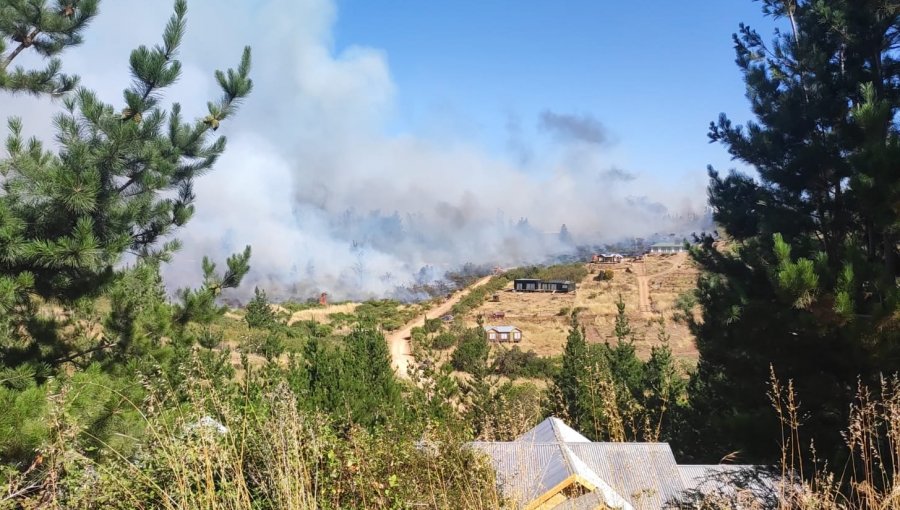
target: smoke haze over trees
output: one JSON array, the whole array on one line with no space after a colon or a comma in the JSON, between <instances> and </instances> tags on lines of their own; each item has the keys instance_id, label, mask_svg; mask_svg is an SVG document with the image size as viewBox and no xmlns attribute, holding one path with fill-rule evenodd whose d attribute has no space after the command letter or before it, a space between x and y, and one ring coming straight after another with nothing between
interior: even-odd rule
<instances>
[{"instance_id":1,"label":"smoke haze over trees","mask_svg":"<svg viewBox=\"0 0 900 510\"><path fill-rule=\"evenodd\" d=\"M196 179L197 215L181 236L185 247L165 271L166 280L179 286L198 283L195 269L204 253L220 258L249 244L256 250L247 288L265 287L274 300L289 295L311 296L325 289L336 299L381 296L409 283L423 266L434 266L438 276L465 263L514 265L539 262L568 249L557 244L559 225L566 223L575 243L592 243L662 232L702 230L692 218L703 217L702 189L667 190L640 176L640 170L619 168L608 150L616 141L615 126L604 125L601 113L545 111L537 118L520 120L554 143L555 154L535 159L541 168L525 170L513 159L495 155L473 142L435 141L415 133L387 134L386 125L397 96L387 54L373 47L334 48L332 31L338 15L335 3L328 0L268 0L260 6L241 2L195 2L190 20L196 29L186 36L182 79L172 87L187 115L201 114L215 82L200 69L227 63L247 42L264 54L255 73L257 100L247 105L242 125L225 127L230 150L222 157L216 179ZM104 4L104 13L91 25L84 45L68 51L64 70L81 75L82 82L104 97L117 97L129 78L118 62L126 62L128 49L155 36L151 30L165 21L170 5L123 0ZM47 99L0 97L0 110L6 115L23 115L24 132L52 142L51 114L60 108ZM140 11L141 24L127 22ZM98 61L113 63L102 68L91 64Z\"/></svg>"}]
</instances>

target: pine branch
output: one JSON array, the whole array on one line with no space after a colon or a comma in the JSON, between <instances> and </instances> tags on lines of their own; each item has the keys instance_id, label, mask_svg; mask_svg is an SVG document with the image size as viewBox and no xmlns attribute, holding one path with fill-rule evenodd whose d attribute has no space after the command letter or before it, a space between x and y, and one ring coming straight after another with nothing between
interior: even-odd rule
<instances>
[{"instance_id":1,"label":"pine branch","mask_svg":"<svg viewBox=\"0 0 900 510\"><path fill-rule=\"evenodd\" d=\"M32 46L35 37L36 37L40 34L40 30L36 29L26 37L24 39L7 57L4 61L3 65L0 69L0 71L5 70L18 55L25 49Z\"/></svg>"},{"instance_id":2,"label":"pine branch","mask_svg":"<svg viewBox=\"0 0 900 510\"><path fill-rule=\"evenodd\" d=\"M94 347L78 352L53 360L52 364L57 365L73 361L83 356L107 349L116 345L117 345L117 342L104 342Z\"/></svg>"}]
</instances>

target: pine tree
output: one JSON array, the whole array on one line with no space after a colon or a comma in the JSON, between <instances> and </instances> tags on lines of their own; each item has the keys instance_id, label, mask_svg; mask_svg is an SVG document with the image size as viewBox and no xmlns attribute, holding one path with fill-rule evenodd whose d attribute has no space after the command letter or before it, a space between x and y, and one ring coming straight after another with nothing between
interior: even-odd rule
<instances>
[{"instance_id":1,"label":"pine tree","mask_svg":"<svg viewBox=\"0 0 900 510\"><path fill-rule=\"evenodd\" d=\"M614 333L617 339L617 344L622 344L630 342L632 334L632 329L628 318L625 311L625 303L621 294L619 294L616 302L617 312L614 328Z\"/></svg>"},{"instance_id":2,"label":"pine tree","mask_svg":"<svg viewBox=\"0 0 900 510\"><path fill-rule=\"evenodd\" d=\"M660 321L656 347L652 347L650 358L643 364L641 385L643 406L648 420L647 440L658 441L672 441L677 435L687 398L687 380L680 372L677 366L669 344L670 337L665 328L664 322Z\"/></svg>"},{"instance_id":3,"label":"pine tree","mask_svg":"<svg viewBox=\"0 0 900 510\"><path fill-rule=\"evenodd\" d=\"M581 391L581 382L585 379L588 359L587 345L583 334L574 319L567 338L562 359L562 365L559 372L553 379L550 393L549 412L569 421L574 424L580 420L583 413Z\"/></svg>"},{"instance_id":4,"label":"pine tree","mask_svg":"<svg viewBox=\"0 0 900 510\"><path fill-rule=\"evenodd\" d=\"M265 292L256 287L254 290L254 296L247 305L246 310L245 320L250 328L256 328L267 329L273 326L276 322L275 314L270 305Z\"/></svg>"},{"instance_id":5,"label":"pine tree","mask_svg":"<svg viewBox=\"0 0 900 510\"><path fill-rule=\"evenodd\" d=\"M212 136L222 123L251 91L249 47L245 49L238 69L214 73L223 93L218 100L208 103L208 115L191 123L183 119L179 103L168 110L161 105L163 94L181 75L181 65L176 57L185 32L186 0L175 0L174 13L164 30L162 44L150 48L142 46L132 52L130 62L133 81L119 106L102 102L92 91L76 87L76 78L60 74L60 61L52 59L43 71L9 70L10 63L27 50L49 58L80 42L82 31L97 11L98 0L59 0L50 4L45 0L9 0L0 9L0 39L17 43L0 61L0 91L63 94L63 112L55 118L59 150L48 150L40 141L24 139L22 119L10 119L5 159L0 159L3 192L0 198L0 314L6 322L4 330L26 338L18 340L45 342L43 359L66 359L55 333L45 327L35 330L33 297L67 308L84 299L95 299L119 277L116 270L126 252L147 260L166 261L179 244L170 236L188 221L194 212L193 180L210 170L225 148L225 138ZM181 296L193 300L210 297L203 293ZM206 289L216 296L216 289Z\"/></svg>"},{"instance_id":6,"label":"pine tree","mask_svg":"<svg viewBox=\"0 0 900 510\"><path fill-rule=\"evenodd\" d=\"M60 73L61 61L56 57L67 48L80 44L82 40L81 34L98 11L99 0L58 0L49 5L46 0L4 0L0 15L0 92L22 92L36 95L47 94L57 96L74 90L78 81L76 77ZM33 51L50 60L43 69L28 70L21 66L9 69L17 57L27 51Z\"/></svg>"},{"instance_id":7,"label":"pine tree","mask_svg":"<svg viewBox=\"0 0 900 510\"><path fill-rule=\"evenodd\" d=\"M900 369L897 276L897 239L900 222L900 173L896 169L900 148L896 118L900 103L900 69L894 51L900 37L900 5L894 0L864 0L858 1L762 0L763 12L788 22L790 31L777 33L772 44L744 24L734 39L738 64L744 76L755 120L742 129L723 114L710 128L710 140L724 144L734 158L756 169L758 179L734 171L725 177L710 168L709 196L717 224L728 235L725 244L705 235L694 255L705 271L698 283L697 299L703 310L703 321L691 321L701 358L692 386L694 449L710 461L740 448L749 460L772 460L777 453L779 428L765 395L770 363L781 377L792 379L809 415L804 428L821 452L836 452L858 376L870 382L880 373Z\"/></svg>"},{"instance_id":8,"label":"pine tree","mask_svg":"<svg viewBox=\"0 0 900 510\"><path fill-rule=\"evenodd\" d=\"M294 379L295 386L308 396L308 403L314 410L329 413L336 424L347 426L355 424L371 427L385 424L389 417L396 416L400 411L400 386L394 374L386 341L381 333L369 328L359 328L345 338L344 348L331 348L315 337L309 339L304 350L305 364L302 368L302 376Z\"/></svg>"}]
</instances>

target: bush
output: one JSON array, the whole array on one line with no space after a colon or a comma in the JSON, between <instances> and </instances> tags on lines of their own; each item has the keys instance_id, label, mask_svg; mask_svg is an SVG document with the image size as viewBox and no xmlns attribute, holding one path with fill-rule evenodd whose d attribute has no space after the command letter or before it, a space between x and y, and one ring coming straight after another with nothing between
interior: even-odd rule
<instances>
[{"instance_id":1,"label":"bush","mask_svg":"<svg viewBox=\"0 0 900 510\"><path fill-rule=\"evenodd\" d=\"M451 364L455 370L474 373L485 368L487 363L490 347L481 328L473 328L466 331L457 348L453 353L451 357Z\"/></svg>"},{"instance_id":2,"label":"bush","mask_svg":"<svg viewBox=\"0 0 900 510\"><path fill-rule=\"evenodd\" d=\"M433 339L432 343L432 347L436 349L443 350L447 349L456 345L457 341L457 337L451 333L447 332L439 334Z\"/></svg>"},{"instance_id":3,"label":"bush","mask_svg":"<svg viewBox=\"0 0 900 510\"><path fill-rule=\"evenodd\" d=\"M610 269L606 269L598 271L597 275L594 279L597 281L611 281L614 277L614 272Z\"/></svg>"},{"instance_id":4,"label":"bush","mask_svg":"<svg viewBox=\"0 0 900 510\"><path fill-rule=\"evenodd\" d=\"M250 328L272 328L276 323L275 314L271 308L265 292L256 287L254 291L254 296L248 304L246 308L245 320Z\"/></svg>"},{"instance_id":5,"label":"bush","mask_svg":"<svg viewBox=\"0 0 900 510\"><path fill-rule=\"evenodd\" d=\"M424 322L424 328L425 332L430 334L438 332L442 328L442 323L441 319L437 318L427 319Z\"/></svg>"},{"instance_id":6,"label":"bush","mask_svg":"<svg viewBox=\"0 0 900 510\"><path fill-rule=\"evenodd\" d=\"M492 369L495 373L513 378L518 377L543 378L551 378L556 372L556 365L552 358L539 356L532 350L525 352L521 350L518 346L514 346L510 349L504 350L497 354L492 365Z\"/></svg>"},{"instance_id":7,"label":"bush","mask_svg":"<svg viewBox=\"0 0 900 510\"><path fill-rule=\"evenodd\" d=\"M545 280L566 280L578 283L588 276L589 272L585 265L581 263L568 264L549 266L538 271L538 278Z\"/></svg>"}]
</instances>

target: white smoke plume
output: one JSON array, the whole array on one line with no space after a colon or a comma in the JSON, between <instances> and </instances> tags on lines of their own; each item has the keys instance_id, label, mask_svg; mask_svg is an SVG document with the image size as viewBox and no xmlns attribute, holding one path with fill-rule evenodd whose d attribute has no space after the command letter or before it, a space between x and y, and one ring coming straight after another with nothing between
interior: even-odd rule
<instances>
[{"instance_id":1,"label":"white smoke plume","mask_svg":"<svg viewBox=\"0 0 900 510\"><path fill-rule=\"evenodd\" d=\"M431 267L435 277L466 262L511 265L540 262L573 247L560 245L553 234L565 223L577 243L595 243L695 227L680 218L702 216L705 194L702 189L663 190L649 177L621 169L608 151L614 126L606 127L589 114L546 111L537 119L516 119L515 123L532 123L556 141L549 153L531 156L531 149L517 138L519 156L499 157L464 137L439 142L414 133L388 134L385 127L392 113L396 94L387 54L373 47L334 48L331 34L338 14L334 0L194 0L189 3L188 34L181 53L185 76L166 96L183 104L187 114L203 114L206 99L217 95L212 70L236 65L243 45L253 46L255 90L238 115L221 129L229 138L229 147L214 172L196 181L197 215L178 235L185 246L166 269L166 280L173 289L198 283L200 258L207 254L218 260L250 243L253 248L252 269L246 289L258 285L276 296L305 298L325 290L336 298L359 298L390 295L397 286L411 282L423 267ZM121 101L121 90L128 84L127 55L137 44L156 44L172 6L167 1L105 0L100 15L85 35L86 43L64 55L66 71L80 74L84 85L98 91L109 102ZM21 116L30 132L51 141L50 114L59 107L42 100L0 96L0 117ZM525 171L522 151L529 152Z\"/></svg>"}]
</instances>

